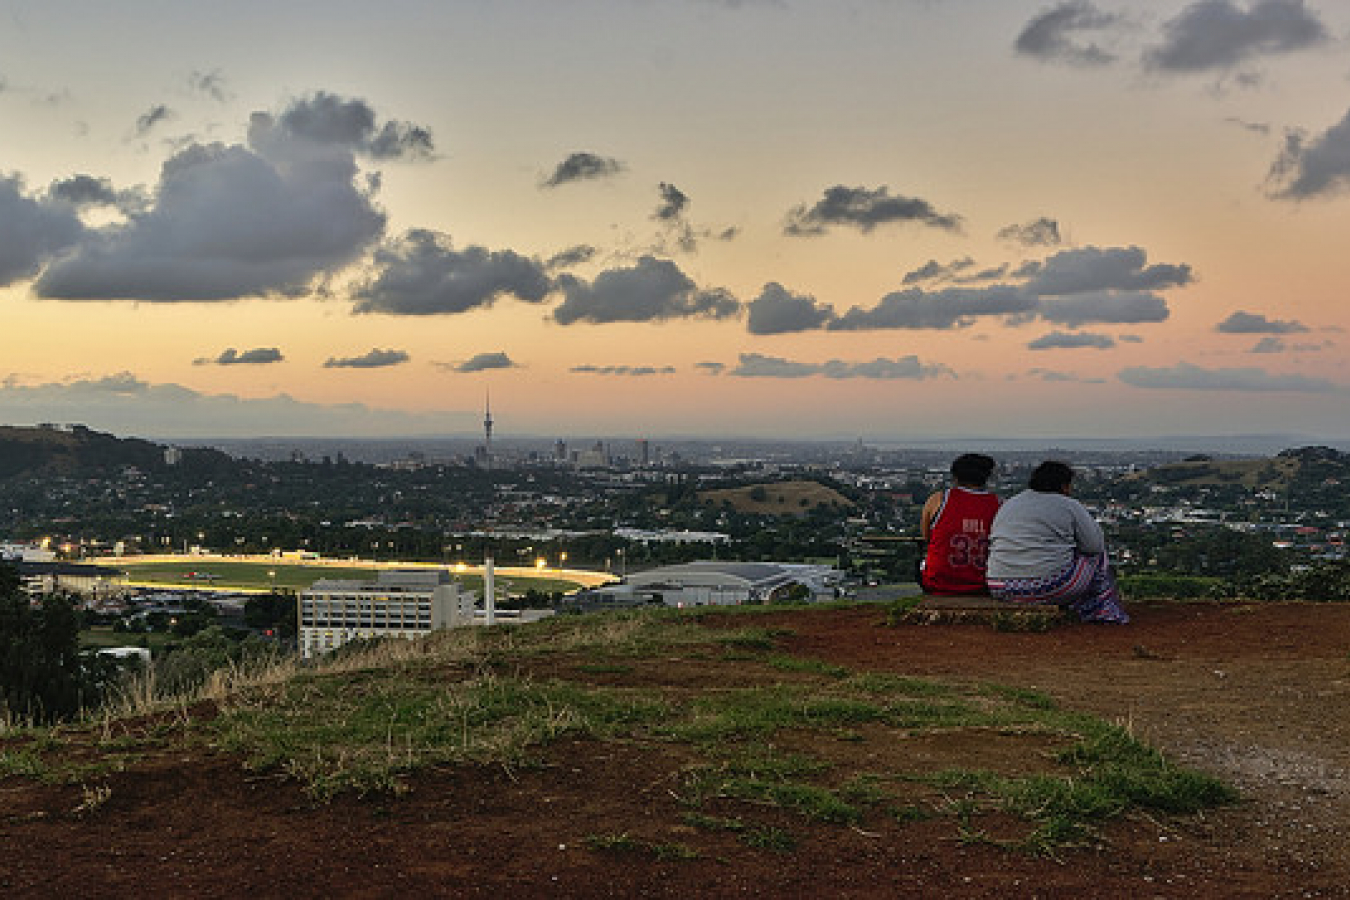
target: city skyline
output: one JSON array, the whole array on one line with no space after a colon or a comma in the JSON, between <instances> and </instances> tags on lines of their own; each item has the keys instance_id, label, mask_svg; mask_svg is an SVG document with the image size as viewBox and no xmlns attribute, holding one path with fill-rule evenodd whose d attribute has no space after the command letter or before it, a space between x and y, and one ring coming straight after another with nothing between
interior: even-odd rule
<instances>
[{"instance_id":1,"label":"city skyline","mask_svg":"<svg viewBox=\"0 0 1350 900\"><path fill-rule=\"evenodd\" d=\"M111 8L15 1L0 5L0 310L0 422L64 422L152 437L480 434L488 392L503 413L498 434L910 438L1292 433L1350 439L1350 367L1345 358L1350 261L1340 246L1350 217L1350 8L1298 0L992 2L988 0L607 0L357 4L158 4L135 0Z\"/></svg>"}]
</instances>

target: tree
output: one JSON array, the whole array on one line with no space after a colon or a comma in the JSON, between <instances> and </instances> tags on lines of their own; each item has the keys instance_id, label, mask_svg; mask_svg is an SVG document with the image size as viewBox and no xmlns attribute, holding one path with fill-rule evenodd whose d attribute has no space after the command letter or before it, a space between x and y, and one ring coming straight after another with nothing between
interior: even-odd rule
<instances>
[{"instance_id":1,"label":"tree","mask_svg":"<svg viewBox=\"0 0 1350 900\"><path fill-rule=\"evenodd\" d=\"M34 606L21 588L17 572L13 567L0 565L0 716L13 716L41 723L61 720L77 714L83 704L96 700L97 686L80 653L78 615L69 597L47 596L39 606Z\"/></svg>"}]
</instances>

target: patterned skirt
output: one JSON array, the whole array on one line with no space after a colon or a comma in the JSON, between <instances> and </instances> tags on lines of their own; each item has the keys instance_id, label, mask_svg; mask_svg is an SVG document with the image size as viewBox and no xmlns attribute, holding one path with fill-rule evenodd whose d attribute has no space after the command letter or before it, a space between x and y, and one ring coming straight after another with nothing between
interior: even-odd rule
<instances>
[{"instance_id":1,"label":"patterned skirt","mask_svg":"<svg viewBox=\"0 0 1350 900\"><path fill-rule=\"evenodd\" d=\"M1018 604L1057 605L1073 611L1083 622L1129 623L1106 553L1089 556L1079 556L1063 571L1053 576L1042 578L989 579L990 594L997 600Z\"/></svg>"}]
</instances>

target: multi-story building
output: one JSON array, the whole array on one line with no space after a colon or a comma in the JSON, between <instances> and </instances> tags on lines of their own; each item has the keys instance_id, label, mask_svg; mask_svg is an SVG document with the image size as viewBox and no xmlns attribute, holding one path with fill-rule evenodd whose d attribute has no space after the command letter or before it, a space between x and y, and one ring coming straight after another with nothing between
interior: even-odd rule
<instances>
[{"instance_id":1,"label":"multi-story building","mask_svg":"<svg viewBox=\"0 0 1350 900\"><path fill-rule=\"evenodd\" d=\"M299 647L302 657L311 658L334 649L352 640L389 637L412 638L426 635L437 629L466 626L473 624L475 596L451 580L449 571L434 570L385 570L378 573L375 582L329 579L321 579L299 594Z\"/></svg>"}]
</instances>

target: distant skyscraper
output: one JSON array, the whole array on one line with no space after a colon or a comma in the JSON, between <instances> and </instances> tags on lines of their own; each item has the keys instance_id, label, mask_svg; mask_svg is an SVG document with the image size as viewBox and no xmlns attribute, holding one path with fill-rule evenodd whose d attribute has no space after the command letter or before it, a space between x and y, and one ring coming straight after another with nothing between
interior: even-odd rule
<instances>
[{"instance_id":1,"label":"distant skyscraper","mask_svg":"<svg viewBox=\"0 0 1350 900\"><path fill-rule=\"evenodd\" d=\"M639 439L637 442L638 446L640 465L645 468L650 465L650 452L649 441L646 439Z\"/></svg>"},{"instance_id":2,"label":"distant skyscraper","mask_svg":"<svg viewBox=\"0 0 1350 900\"><path fill-rule=\"evenodd\" d=\"M490 393L485 394L485 416L484 420L485 438L485 456L486 468L490 470L492 465L492 449L491 444L493 424L490 408Z\"/></svg>"}]
</instances>

